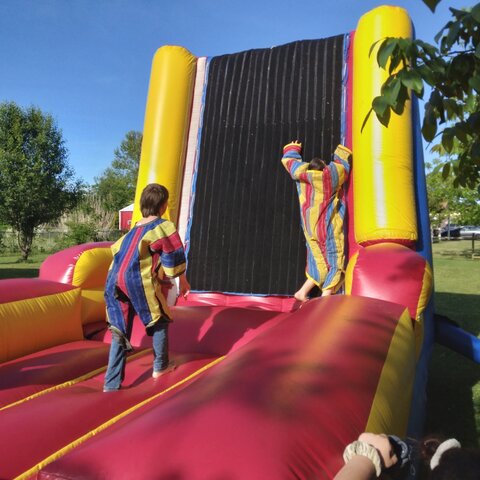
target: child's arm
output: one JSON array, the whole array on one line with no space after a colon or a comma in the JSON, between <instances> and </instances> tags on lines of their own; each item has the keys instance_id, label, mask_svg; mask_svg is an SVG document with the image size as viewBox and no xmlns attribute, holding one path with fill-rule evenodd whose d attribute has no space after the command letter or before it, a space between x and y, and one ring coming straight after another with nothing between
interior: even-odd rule
<instances>
[{"instance_id":1,"label":"child's arm","mask_svg":"<svg viewBox=\"0 0 480 480\"><path fill-rule=\"evenodd\" d=\"M152 275L156 281L160 284L162 289L162 293L166 296L166 292L173 288L174 284L171 279L172 277L165 276L161 279L158 271L156 271L152 273ZM183 296L186 299L191 289L190 285L186 277L186 273L184 272L178 276L179 280L179 295ZM166 273L162 271L163 274Z\"/></svg>"},{"instance_id":2,"label":"child's arm","mask_svg":"<svg viewBox=\"0 0 480 480\"><path fill-rule=\"evenodd\" d=\"M348 175L350 171L350 166L352 151L346 147L342 145L338 145L334 153L333 158L333 164L341 165L345 170L346 174Z\"/></svg>"},{"instance_id":3,"label":"child's arm","mask_svg":"<svg viewBox=\"0 0 480 480\"><path fill-rule=\"evenodd\" d=\"M165 221L158 225L152 232L152 236L157 239L149 245L151 252L158 253L160 254L160 262L166 276L170 278L175 278L183 274L186 269L186 261L184 248L179 235L173 223L169 221Z\"/></svg>"},{"instance_id":4,"label":"child's arm","mask_svg":"<svg viewBox=\"0 0 480 480\"><path fill-rule=\"evenodd\" d=\"M347 181L350 170L350 163L352 152L346 147L342 145L338 145L333 155L333 160L329 163L324 171L328 171L328 175L324 175L324 182L329 182L330 188L335 190L343 185Z\"/></svg>"},{"instance_id":5,"label":"child's arm","mask_svg":"<svg viewBox=\"0 0 480 480\"><path fill-rule=\"evenodd\" d=\"M291 176L295 180L300 180L300 175L306 172L308 168L308 163L302 161L301 150L302 152L302 144L297 141L293 141L288 144L284 146L283 151L282 163Z\"/></svg>"}]
</instances>

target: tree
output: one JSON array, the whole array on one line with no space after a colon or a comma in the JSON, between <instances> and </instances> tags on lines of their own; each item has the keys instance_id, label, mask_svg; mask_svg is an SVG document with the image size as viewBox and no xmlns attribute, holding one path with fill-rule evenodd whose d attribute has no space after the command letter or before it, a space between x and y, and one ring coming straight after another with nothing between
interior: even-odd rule
<instances>
[{"instance_id":1,"label":"tree","mask_svg":"<svg viewBox=\"0 0 480 480\"><path fill-rule=\"evenodd\" d=\"M452 171L445 177L442 172L442 166L446 163L440 159L450 156L440 144L433 147L432 151L438 154L440 158L433 161L433 164L426 164L429 171L426 177L429 209L431 224L438 227L451 217L455 218L455 223L463 225L471 224L476 225L480 225L480 207L478 190L474 188L455 186L455 179ZM456 152L459 147L455 140L453 147L452 152Z\"/></svg>"},{"instance_id":2,"label":"tree","mask_svg":"<svg viewBox=\"0 0 480 480\"><path fill-rule=\"evenodd\" d=\"M439 228L447 222L447 220L452 220L455 224L466 225L476 225L480 224L480 206L478 202L478 193L476 189L471 189L467 187L455 187L453 174L451 173L445 179L442 175L441 169L435 168L428 173L426 178L427 186L429 208L430 222L433 227Z\"/></svg>"},{"instance_id":3,"label":"tree","mask_svg":"<svg viewBox=\"0 0 480 480\"><path fill-rule=\"evenodd\" d=\"M430 170L426 177L428 201L430 220L432 227L439 228L447 222L451 217L455 213L455 223L457 223L458 211L458 206L460 199L458 192L459 188L453 187L453 177L451 173L447 178L443 178L441 170L441 162L438 160L435 161L436 166ZM427 165L427 167L432 167L432 165Z\"/></svg>"},{"instance_id":4,"label":"tree","mask_svg":"<svg viewBox=\"0 0 480 480\"><path fill-rule=\"evenodd\" d=\"M142 133L135 131L128 131L118 148L114 149L114 158L110 167L107 168L101 176L95 179L94 190L103 200L106 207L112 211L116 212L134 201L136 185L140 160L142 137Z\"/></svg>"},{"instance_id":5,"label":"tree","mask_svg":"<svg viewBox=\"0 0 480 480\"><path fill-rule=\"evenodd\" d=\"M431 94L425 106L422 134L426 141L430 142L441 136L441 144L448 153L452 153L454 140L458 141L459 147L456 154L443 161L442 172L443 178L447 178L452 170L454 177L454 185L474 187L480 183L480 111L478 97L480 90L480 2L467 11L450 8L452 18L435 37L436 47L421 40L388 37L378 42L377 59L378 65L388 71L389 76L382 85L380 94L372 101L372 109L381 123L387 127L392 113L401 114L412 93L419 98L423 97L425 84L431 87ZM422 0L433 11L441 0ZM371 47L371 53L377 45Z\"/></svg>"},{"instance_id":6,"label":"tree","mask_svg":"<svg viewBox=\"0 0 480 480\"><path fill-rule=\"evenodd\" d=\"M33 107L23 109L13 102L0 103L0 218L17 232L18 243L23 259L28 259L35 233L35 229L39 226L59 219L63 212L75 206L82 193L82 183L74 180L74 174L67 161L67 153L62 134L51 115L42 113L40 109Z\"/></svg>"}]
</instances>

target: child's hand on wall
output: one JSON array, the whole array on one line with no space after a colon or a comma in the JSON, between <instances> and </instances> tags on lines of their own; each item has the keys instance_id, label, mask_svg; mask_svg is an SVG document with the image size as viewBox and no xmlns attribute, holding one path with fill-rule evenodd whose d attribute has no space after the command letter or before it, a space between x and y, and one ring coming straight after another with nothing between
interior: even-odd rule
<instances>
[{"instance_id":1,"label":"child's hand on wall","mask_svg":"<svg viewBox=\"0 0 480 480\"><path fill-rule=\"evenodd\" d=\"M299 154L302 150L302 143L297 140L293 140L288 144L284 146L283 151L284 153L289 150L294 150L298 152Z\"/></svg>"}]
</instances>

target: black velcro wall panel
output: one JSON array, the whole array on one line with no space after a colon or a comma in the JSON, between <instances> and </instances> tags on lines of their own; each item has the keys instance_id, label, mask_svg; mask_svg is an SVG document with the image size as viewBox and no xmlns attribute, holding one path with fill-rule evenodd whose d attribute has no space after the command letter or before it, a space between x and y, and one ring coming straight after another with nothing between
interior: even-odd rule
<instances>
[{"instance_id":1,"label":"black velcro wall panel","mask_svg":"<svg viewBox=\"0 0 480 480\"><path fill-rule=\"evenodd\" d=\"M291 295L303 283L306 258L305 242L300 223L298 200L295 185L281 164L282 146L296 138L304 144L304 157L308 162L314 155L330 159L336 146L340 143L343 51L344 35L325 39L300 41L269 49L260 49L211 58L209 67L195 196L192 218L188 259L188 275L193 290L250 294Z\"/></svg>"}]
</instances>

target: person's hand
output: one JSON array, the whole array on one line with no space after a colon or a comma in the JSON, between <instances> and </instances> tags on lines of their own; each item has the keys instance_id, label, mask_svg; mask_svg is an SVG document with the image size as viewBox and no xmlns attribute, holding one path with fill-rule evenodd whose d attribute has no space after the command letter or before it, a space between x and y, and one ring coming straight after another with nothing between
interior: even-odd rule
<instances>
[{"instance_id":1,"label":"person's hand","mask_svg":"<svg viewBox=\"0 0 480 480\"><path fill-rule=\"evenodd\" d=\"M285 145L283 149L284 153L289 150L294 150L300 153L302 150L302 143L297 140L294 140L292 141L286 145Z\"/></svg>"},{"instance_id":2,"label":"person's hand","mask_svg":"<svg viewBox=\"0 0 480 480\"><path fill-rule=\"evenodd\" d=\"M383 434L363 433L359 436L358 440L369 444L373 446L379 453L384 467L389 468L396 464L398 460L396 455L389 440L387 435Z\"/></svg>"},{"instance_id":3,"label":"person's hand","mask_svg":"<svg viewBox=\"0 0 480 480\"><path fill-rule=\"evenodd\" d=\"M187 297L190 292L191 287L185 275L181 275L179 279L179 294L181 295L186 299Z\"/></svg>"}]
</instances>

